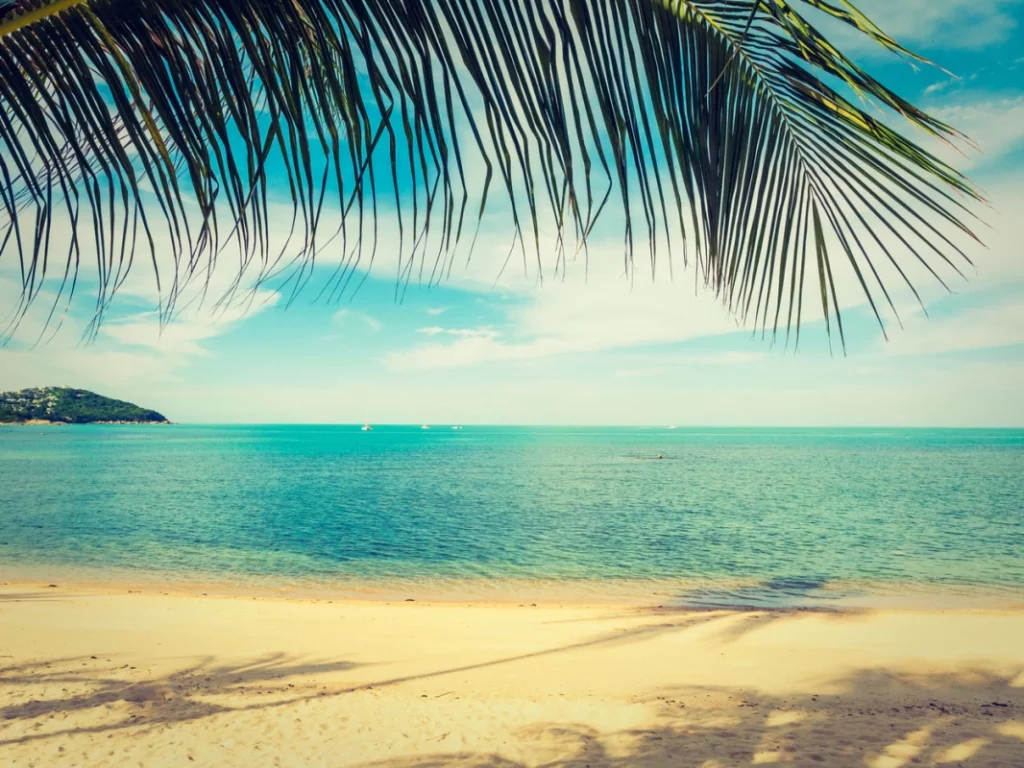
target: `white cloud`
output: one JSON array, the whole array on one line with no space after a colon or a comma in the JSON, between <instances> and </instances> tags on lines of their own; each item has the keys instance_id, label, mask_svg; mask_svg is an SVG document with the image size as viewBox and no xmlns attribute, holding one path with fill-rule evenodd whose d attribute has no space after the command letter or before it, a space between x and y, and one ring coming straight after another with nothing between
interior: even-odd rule
<instances>
[{"instance_id":1,"label":"white cloud","mask_svg":"<svg viewBox=\"0 0 1024 768\"><path fill-rule=\"evenodd\" d=\"M699 355L689 355L683 358L681 362L687 365L744 365L754 363L765 359L765 353L757 352L726 351Z\"/></svg>"},{"instance_id":2,"label":"white cloud","mask_svg":"<svg viewBox=\"0 0 1024 768\"><path fill-rule=\"evenodd\" d=\"M58 332L45 343L29 349L19 347L18 340L32 340L38 336L53 297L42 294L17 332L15 345L0 350L0 390L18 389L31 386L65 385L85 388L153 407L160 402L154 393L170 388L173 392L189 379L188 368L195 360L210 356L206 342L228 333L247 318L276 303L277 294L265 290L253 293L251 305L238 303L215 309L194 304L183 309L170 324L162 327L156 310L104 321L92 343L81 343L84 326L73 314L66 317ZM6 302L17 293L17 287L0 278L0 301Z\"/></svg>"},{"instance_id":3,"label":"white cloud","mask_svg":"<svg viewBox=\"0 0 1024 768\"><path fill-rule=\"evenodd\" d=\"M448 329L438 326L418 328L417 332L430 336L445 335L466 338L489 338L501 335L489 326L478 328L463 329L461 328L450 328Z\"/></svg>"},{"instance_id":4,"label":"white cloud","mask_svg":"<svg viewBox=\"0 0 1024 768\"><path fill-rule=\"evenodd\" d=\"M756 362L737 376L708 379L701 369L670 371L645 377L588 377L583 380L549 376L535 368L520 369L482 384L478 379L431 372L420 373L411 389L407 377L344 380L330 387L302 386L195 387L188 392L191 418L210 422L251 421L253 412L270 422L493 424L579 424L753 426L884 426L1024 426L1024 398L1020 398L1020 382L1024 380L1024 367L1019 363L921 367L899 366L890 361L872 372L859 362L839 358L825 363L791 359Z\"/></svg>"},{"instance_id":5,"label":"white cloud","mask_svg":"<svg viewBox=\"0 0 1024 768\"><path fill-rule=\"evenodd\" d=\"M459 367L504 361L524 361L566 354L670 343L737 330L737 326L717 300L708 291L697 292L670 281L634 285L622 280L581 283L576 282L556 283L534 291L527 302L510 310L509 327L500 334L493 328L462 329L424 328L419 331L433 337L456 336L456 340L445 343L433 341L405 350L390 353L386 360L393 370Z\"/></svg>"},{"instance_id":6,"label":"white cloud","mask_svg":"<svg viewBox=\"0 0 1024 768\"><path fill-rule=\"evenodd\" d=\"M107 321L100 328L100 334L124 345L148 347L165 355L178 356L204 356L210 353L203 347L202 342L227 333L237 323L277 303L278 294L271 292L258 292L252 304L237 304L214 310L197 307L162 328L155 312L142 313L122 319Z\"/></svg>"},{"instance_id":7,"label":"white cloud","mask_svg":"<svg viewBox=\"0 0 1024 768\"><path fill-rule=\"evenodd\" d=\"M1012 12L1022 4L1020 0L868 0L858 0L855 5L885 32L910 48L926 45L936 48L972 49L1003 42L1018 25ZM836 42L865 51L881 51L880 47L864 36L837 25L829 24L829 31Z\"/></svg>"},{"instance_id":8,"label":"white cloud","mask_svg":"<svg viewBox=\"0 0 1024 768\"><path fill-rule=\"evenodd\" d=\"M956 83L956 80L945 80L930 85L924 89L925 95L935 95L946 90Z\"/></svg>"},{"instance_id":9,"label":"white cloud","mask_svg":"<svg viewBox=\"0 0 1024 768\"><path fill-rule=\"evenodd\" d=\"M654 282L638 278L634 284L614 276L614 244L593 246L589 278L586 282L571 268L565 280L529 288L519 287L501 328L451 329L438 325L418 329L431 340L386 354L387 366L396 371L460 368L505 362L534 361L564 355L650 347L750 330L750 324L743 327L711 292L694 286L692 271L673 282L664 275ZM951 257L971 280L967 283L933 257L937 269L953 289L966 295L1024 282L1024 260L1018 259L1016 245L1024 236L1024 223L1016 213L1021 204L1019 192L1011 182L991 191L998 207L984 216L994 229L978 226L992 251L974 245L966 250L978 271L957 257ZM901 331L885 308L885 298L873 286L892 337L904 345L914 344L916 303L894 268L876 254L875 263L905 321L907 330ZM836 289L844 312L867 305L859 282L836 244L832 250ZM896 249L896 255L930 307L948 294L915 260ZM805 285L802 325L806 333L824 333L807 327L822 318L813 261ZM721 365L729 362L728 356L693 360L692 364ZM735 353L735 363L752 363L751 353ZM972 324L965 333L988 333ZM663 366L640 363L638 371ZM784 335L786 318L783 308L780 333ZM767 350L770 342L758 342Z\"/></svg>"},{"instance_id":10,"label":"white cloud","mask_svg":"<svg viewBox=\"0 0 1024 768\"><path fill-rule=\"evenodd\" d=\"M448 307L432 307L425 310L426 314L433 316L438 316L442 314L447 311Z\"/></svg>"},{"instance_id":11,"label":"white cloud","mask_svg":"<svg viewBox=\"0 0 1024 768\"><path fill-rule=\"evenodd\" d=\"M369 327L372 331L377 332L382 329L382 324L373 317L364 312L343 308L334 313L332 319L336 325L344 325L353 320L359 321Z\"/></svg>"},{"instance_id":12,"label":"white cloud","mask_svg":"<svg viewBox=\"0 0 1024 768\"><path fill-rule=\"evenodd\" d=\"M903 332L895 335L885 347L886 353L898 355L915 355L934 354L996 348L1020 344L1024 344L1024 297L1017 295L1012 299L959 312L949 317L927 318L920 311L906 322Z\"/></svg>"},{"instance_id":13,"label":"white cloud","mask_svg":"<svg viewBox=\"0 0 1024 768\"><path fill-rule=\"evenodd\" d=\"M704 353L678 353L670 356L666 355L659 358L665 360L665 365L632 369L619 369L615 371L615 376L621 378L648 378L662 376L683 367L704 367L750 365L766 360L766 354L762 352L749 352L734 350Z\"/></svg>"},{"instance_id":14,"label":"white cloud","mask_svg":"<svg viewBox=\"0 0 1024 768\"><path fill-rule=\"evenodd\" d=\"M996 160L1019 144L1024 138L1024 96L1002 97L987 97L983 95L973 95L968 98L959 98L931 111L933 115L965 134L978 145L978 151L968 148L961 152L945 144L936 144L932 147L942 158L955 167L966 170L981 164Z\"/></svg>"},{"instance_id":15,"label":"white cloud","mask_svg":"<svg viewBox=\"0 0 1024 768\"><path fill-rule=\"evenodd\" d=\"M665 375L667 368L661 368L624 369L615 370L615 376L621 378L650 378Z\"/></svg>"}]
</instances>

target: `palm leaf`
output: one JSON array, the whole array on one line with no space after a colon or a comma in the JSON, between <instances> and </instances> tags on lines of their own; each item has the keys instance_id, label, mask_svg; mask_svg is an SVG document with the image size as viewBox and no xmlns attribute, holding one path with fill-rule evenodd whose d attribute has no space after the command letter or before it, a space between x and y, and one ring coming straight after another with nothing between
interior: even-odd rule
<instances>
[{"instance_id":1,"label":"palm leaf","mask_svg":"<svg viewBox=\"0 0 1024 768\"><path fill-rule=\"evenodd\" d=\"M808 8L855 29L890 51L912 57L845 0L331 0L13 0L0 8L0 266L16 258L23 292L11 315L17 321L51 278L58 278L57 302L70 300L84 263L95 261L97 323L141 251L153 267L166 319L188 283L208 276L229 244L237 251L238 275L229 295L255 267L257 285L274 275L298 291L324 252L339 266L325 291L335 297L374 258L381 205L393 201L400 240L399 281L444 279L460 247L469 252L481 219L496 195L503 196L519 250L541 256L541 232L553 225L562 252L571 232L582 249L613 196L621 202L625 260L631 265L637 243L646 244L653 269L661 243L696 255L696 274L738 314L765 329L800 329L805 287L817 283L823 315L842 335L833 259L849 263L880 322L882 301L896 309L877 262L887 262L916 293L904 267L916 261L941 280L938 270L967 258L957 243L978 193L965 178L879 117L879 106L925 134L948 141L960 135L879 83L833 46L807 19ZM272 249L268 202L276 185L286 186L293 206L288 248ZM73 232L67 252L50 253L55 218L65 216ZM486 170L476 189L466 169L476 162ZM169 275L158 257L167 246L173 259Z\"/></svg>"}]
</instances>

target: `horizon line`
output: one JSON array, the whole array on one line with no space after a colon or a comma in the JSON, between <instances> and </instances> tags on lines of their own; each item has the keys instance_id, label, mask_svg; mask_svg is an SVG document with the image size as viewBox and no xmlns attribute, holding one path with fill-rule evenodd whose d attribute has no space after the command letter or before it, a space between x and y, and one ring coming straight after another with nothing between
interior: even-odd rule
<instances>
[{"instance_id":1,"label":"horizon line","mask_svg":"<svg viewBox=\"0 0 1024 768\"><path fill-rule=\"evenodd\" d=\"M350 422L234 421L230 422L182 421L171 420L169 424L153 424L153 426L190 426L227 427L231 426L360 427L367 424L374 427L406 427L421 429L425 425L431 428L471 427L546 428L572 428L576 429L597 428L678 430L699 429L847 429L868 430L872 429L935 430L1024 430L1024 424L1004 426L978 425L911 425L889 424L856 425L844 424L821 424L799 425L771 424L734 425L712 424L635 424L613 423L499 423L477 422L400 422L378 421ZM67 424L71 426L90 426L87 424Z\"/></svg>"}]
</instances>

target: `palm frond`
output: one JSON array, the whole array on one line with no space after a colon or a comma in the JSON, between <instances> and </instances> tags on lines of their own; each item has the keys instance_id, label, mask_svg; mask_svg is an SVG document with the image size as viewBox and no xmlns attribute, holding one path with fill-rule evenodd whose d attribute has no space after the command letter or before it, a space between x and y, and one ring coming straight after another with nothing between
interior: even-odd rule
<instances>
[{"instance_id":1,"label":"palm frond","mask_svg":"<svg viewBox=\"0 0 1024 768\"><path fill-rule=\"evenodd\" d=\"M697 273L734 311L763 328L800 330L805 282L816 280L823 314L843 334L833 274L835 254L851 266L880 321L882 301L896 309L877 262L887 261L914 291L904 265L916 261L941 280L939 268L967 260L955 237L970 234L966 201L980 197L968 180L886 122L879 106L929 136L951 141L960 135L878 82L832 45L807 19L810 7L896 53L912 56L844 0L311 0L16 0L0 6L0 268L16 258L22 290L15 321L56 275L58 301L69 301L86 261L95 261L97 323L141 251L153 266L166 318L189 281L207 278L229 243L237 249L239 281L255 267L258 282L279 274L297 291L325 252L337 265L332 294L373 261L382 206L393 201L400 241L400 279L443 280L461 243L467 251L493 194L503 195L520 250L541 252L541 232L552 224L561 250L571 231L583 248L612 196L621 202L625 259L631 264L637 244L646 244L653 269L660 241L695 253ZM293 206L288 247L272 249L269 213L274 187L286 188ZM72 230L67 252L52 253L54 221L63 216ZM159 258L164 231L170 243L172 273L162 272ZM483 163L484 179L474 189L467 168Z\"/></svg>"}]
</instances>

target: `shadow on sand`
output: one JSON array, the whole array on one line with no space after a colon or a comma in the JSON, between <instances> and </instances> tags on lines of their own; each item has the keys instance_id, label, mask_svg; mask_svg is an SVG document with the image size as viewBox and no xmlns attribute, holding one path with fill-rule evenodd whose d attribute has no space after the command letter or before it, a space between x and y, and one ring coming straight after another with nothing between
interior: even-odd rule
<instances>
[{"instance_id":1,"label":"shadow on sand","mask_svg":"<svg viewBox=\"0 0 1024 768\"><path fill-rule=\"evenodd\" d=\"M112 658L98 656L62 658L0 667L0 693L9 694L12 690L43 691L42 697L0 707L0 746L81 733L98 733L148 725L170 725L199 719L222 713L282 706L326 695L326 688L316 682L317 676L350 670L359 665L344 661L300 662L284 654L276 653L238 664L220 664L209 657L167 675L140 678L133 676L134 666L116 664L111 666ZM85 727L61 728L4 739L4 724L19 720L44 721L58 714L62 717L83 712L102 716L105 722ZM248 703L242 706L227 705L217 699L244 695ZM49 692L59 687L62 695L48 697Z\"/></svg>"},{"instance_id":2,"label":"shadow on sand","mask_svg":"<svg viewBox=\"0 0 1024 768\"><path fill-rule=\"evenodd\" d=\"M914 766L948 766L952 768L1021 768L1024 764L1024 693L1019 680L979 670L940 675L916 676L871 668L834 682L826 695L767 696L725 688L683 688L662 690L649 701L659 710L649 728L602 732L573 723L538 723L509 734L504 750L490 753L425 753L414 757L360 764L360 768L431 768L445 766L472 768L719 768L766 765L821 766L828 768L907 768ZM514 752L545 756L527 761L513 759Z\"/></svg>"},{"instance_id":3,"label":"shadow on sand","mask_svg":"<svg viewBox=\"0 0 1024 768\"><path fill-rule=\"evenodd\" d=\"M672 766L676 768L720 768L774 764L839 768L901 768L922 765L1004 768L1024 767L1024 669L1001 675L981 668L926 676L877 667L861 670L823 686L819 694L770 695L739 689L666 685L630 701L646 705L650 715L645 728L599 731L573 722L537 722L502 733L502 750L467 753L445 752L423 743L421 753L389 761L363 764L363 768L427 768L431 766L609 768ZM322 697L334 708L304 712L304 718L323 717L334 738L359 739L358 733L347 734L338 708L360 706L356 692L394 688L397 696L419 697L420 688L402 689L405 684L560 654L587 647L637 642L667 633L684 633L703 624L723 646L768 623L792 616L785 612L753 612L737 621L736 616L717 611L681 614L666 611L661 619L639 626L607 632L586 641L413 675L384 677L357 685L345 684L345 672L363 667L348 661L307 661L276 653L234 665L207 658L165 675L142 675L111 658L79 657L9 664L0 671L0 746L42 741L63 736L176 727L218 714L285 708ZM439 721L445 721L446 699L431 705ZM402 712L404 698L393 702L396 714Z\"/></svg>"},{"instance_id":4,"label":"shadow on sand","mask_svg":"<svg viewBox=\"0 0 1024 768\"><path fill-rule=\"evenodd\" d=\"M61 599L65 597L59 593L52 591L39 590L41 591L21 592L10 592L0 591L0 602L34 602Z\"/></svg>"}]
</instances>

